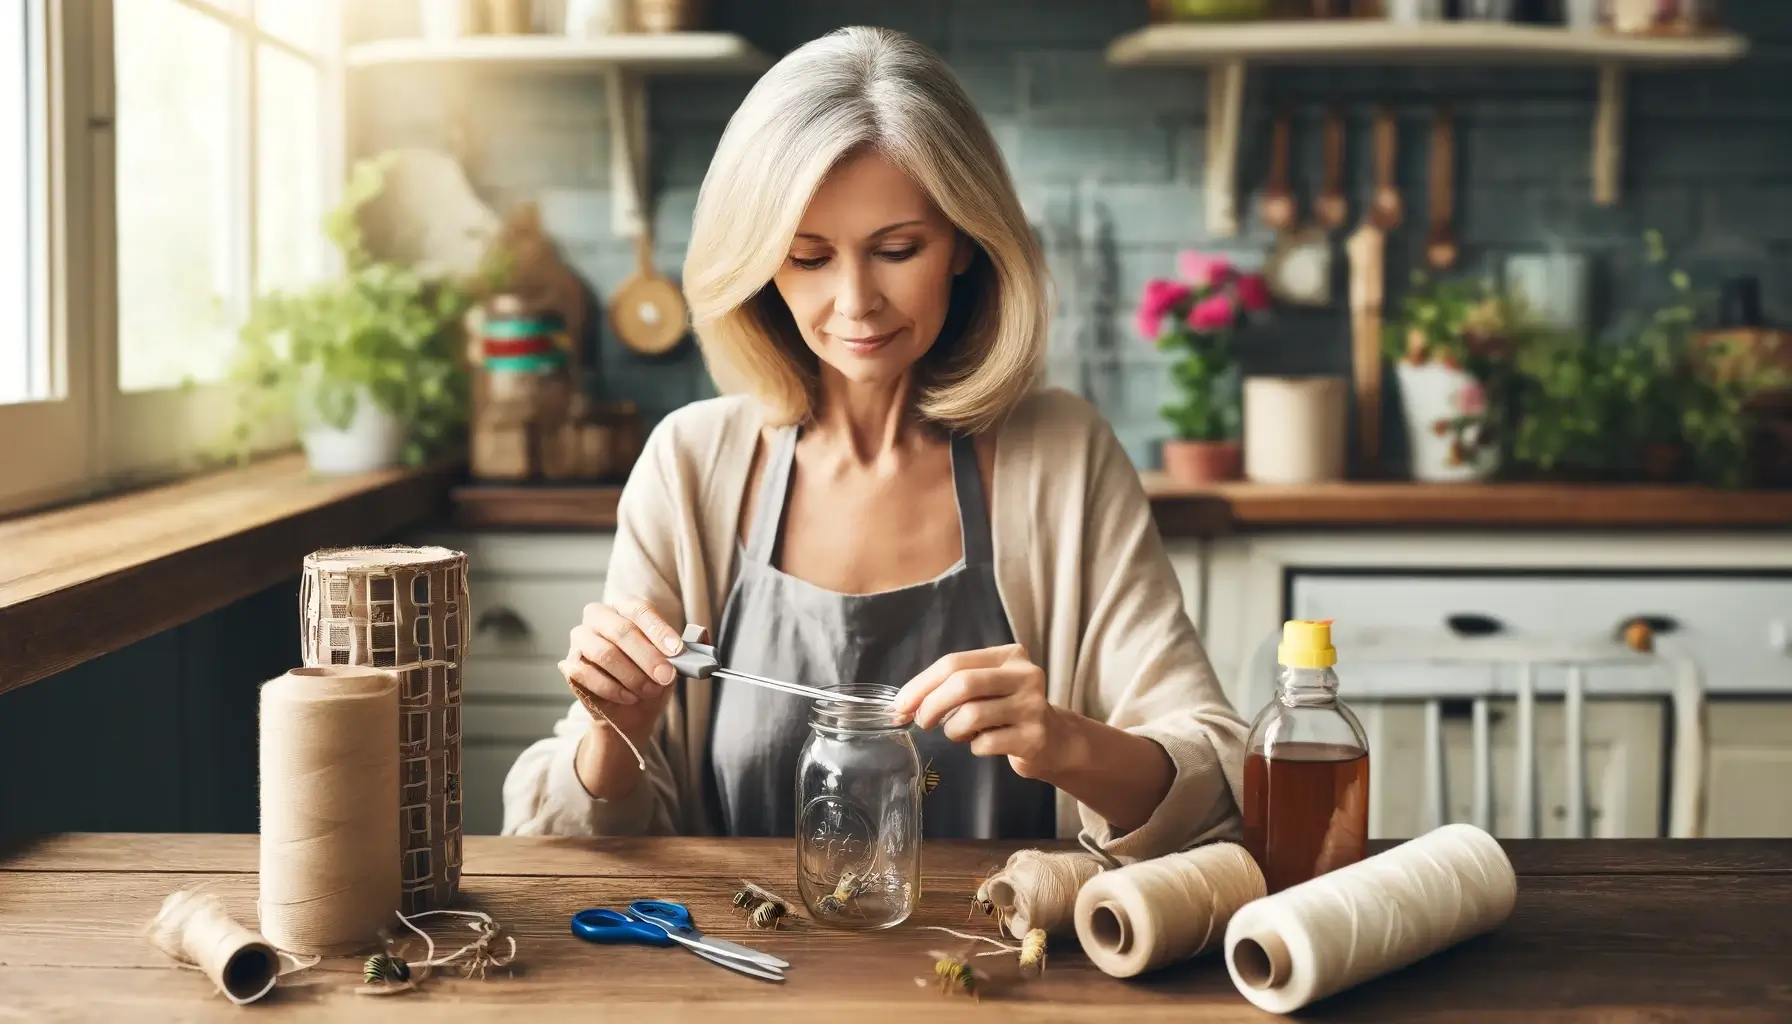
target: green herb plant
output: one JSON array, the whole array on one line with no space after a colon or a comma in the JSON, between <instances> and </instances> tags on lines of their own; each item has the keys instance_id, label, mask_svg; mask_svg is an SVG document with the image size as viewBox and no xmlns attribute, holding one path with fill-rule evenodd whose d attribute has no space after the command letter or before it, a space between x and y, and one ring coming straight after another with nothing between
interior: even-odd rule
<instances>
[{"instance_id":1,"label":"green herb plant","mask_svg":"<svg viewBox=\"0 0 1792 1024\"><path fill-rule=\"evenodd\" d=\"M382 190L391 158L379 156L355 164L340 204L326 215L323 230L342 255L343 273L299 292L274 292L257 299L241 332L229 375L238 396L238 422L232 435L238 459L246 458L250 441L267 422L293 414L344 430L354 420L361 394L405 425L404 462L416 466L453 448L463 437L470 410L467 377L462 357L461 321L476 299L505 275L501 261L491 260L467 281L424 276L405 266L372 258L366 250L356 214Z\"/></svg>"}]
</instances>

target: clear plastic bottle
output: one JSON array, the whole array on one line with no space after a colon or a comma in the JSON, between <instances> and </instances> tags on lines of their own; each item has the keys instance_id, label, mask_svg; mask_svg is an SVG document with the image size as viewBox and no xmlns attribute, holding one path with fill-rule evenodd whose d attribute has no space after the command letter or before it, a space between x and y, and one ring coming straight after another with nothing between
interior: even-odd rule
<instances>
[{"instance_id":1,"label":"clear plastic bottle","mask_svg":"<svg viewBox=\"0 0 1792 1024\"><path fill-rule=\"evenodd\" d=\"M1330 621L1286 621L1278 651L1279 672L1276 696L1257 714L1247 743L1244 776L1244 844L1264 872L1268 893L1274 893L1364 858L1368 818L1369 753L1365 734L1355 715L1337 696L1340 681L1333 669L1337 654L1331 642Z\"/></svg>"}]
</instances>

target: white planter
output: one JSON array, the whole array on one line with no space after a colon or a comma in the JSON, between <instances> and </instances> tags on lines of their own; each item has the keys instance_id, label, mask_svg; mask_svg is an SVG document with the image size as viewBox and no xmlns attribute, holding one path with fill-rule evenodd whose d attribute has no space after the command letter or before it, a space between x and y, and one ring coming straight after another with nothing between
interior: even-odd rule
<instances>
[{"instance_id":1,"label":"white planter","mask_svg":"<svg viewBox=\"0 0 1792 1024\"><path fill-rule=\"evenodd\" d=\"M420 36L426 39L453 39L472 34L473 26L470 22L469 0L418 0Z\"/></svg>"},{"instance_id":2,"label":"white planter","mask_svg":"<svg viewBox=\"0 0 1792 1024\"><path fill-rule=\"evenodd\" d=\"M1469 396L1481 387L1472 375L1439 362L1417 365L1401 361L1395 365L1410 448L1410 471L1414 479L1425 482L1465 482L1488 479L1499 467L1500 444L1482 440L1477 424L1486 413L1485 400L1478 416Z\"/></svg>"},{"instance_id":3,"label":"white planter","mask_svg":"<svg viewBox=\"0 0 1792 1024\"><path fill-rule=\"evenodd\" d=\"M368 472L393 467L399 463L405 439L405 423L376 406L365 390L358 394L354 416L346 429L339 429L317 421L315 414L301 413L301 442L312 471L328 475L344 475Z\"/></svg>"}]
</instances>

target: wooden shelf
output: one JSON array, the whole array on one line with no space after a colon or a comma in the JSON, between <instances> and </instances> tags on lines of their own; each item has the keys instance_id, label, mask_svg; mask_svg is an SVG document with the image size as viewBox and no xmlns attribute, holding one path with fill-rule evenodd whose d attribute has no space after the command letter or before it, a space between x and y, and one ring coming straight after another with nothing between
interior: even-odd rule
<instances>
[{"instance_id":1,"label":"wooden shelf","mask_svg":"<svg viewBox=\"0 0 1792 1024\"><path fill-rule=\"evenodd\" d=\"M1106 50L1109 64L1125 67L1211 65L1208 83L1208 136L1205 193L1207 230L1216 237L1233 237L1239 230L1236 172L1238 134L1247 65L1395 65L1584 66L1597 72L1597 105L1592 132L1592 177L1595 202L1606 207L1618 203L1622 144L1624 74L1626 70L1714 65L1738 60L1749 50L1746 38L1724 31L1694 36L1637 36L1545 26L1475 22L1445 22L1412 25L1370 20L1329 21L1269 21L1210 24L1178 23L1151 26L1114 39Z\"/></svg>"},{"instance_id":2,"label":"wooden shelf","mask_svg":"<svg viewBox=\"0 0 1792 1024\"><path fill-rule=\"evenodd\" d=\"M1241 60L1263 64L1430 64L1589 65L1615 63L1638 67L1713 64L1735 60L1748 50L1745 38L1728 32L1690 37L1644 37L1543 26L1458 22L1410 25L1364 20L1249 22L1210 25L1187 23L1152 26L1115 39L1107 49L1108 62L1120 66L1181 65Z\"/></svg>"},{"instance_id":3,"label":"wooden shelf","mask_svg":"<svg viewBox=\"0 0 1792 1024\"><path fill-rule=\"evenodd\" d=\"M550 35L478 35L447 39L392 38L355 45L348 49L346 60L350 67L428 66L470 68L498 68L534 72L586 73L613 68L649 73L731 73L761 71L770 66L770 59L740 36L731 33L689 32L658 34L622 34L585 38Z\"/></svg>"},{"instance_id":4,"label":"wooden shelf","mask_svg":"<svg viewBox=\"0 0 1792 1024\"><path fill-rule=\"evenodd\" d=\"M604 78L610 140L612 228L618 238L637 239L652 203L648 173L650 145L645 78L655 75L759 73L772 65L771 59L738 34L716 32L616 34L581 38L545 34L475 35L443 39L411 37L372 41L348 47L346 63L352 69L405 68L440 74L447 103L455 156L466 161L468 74L451 73L488 71L531 74L591 74Z\"/></svg>"}]
</instances>

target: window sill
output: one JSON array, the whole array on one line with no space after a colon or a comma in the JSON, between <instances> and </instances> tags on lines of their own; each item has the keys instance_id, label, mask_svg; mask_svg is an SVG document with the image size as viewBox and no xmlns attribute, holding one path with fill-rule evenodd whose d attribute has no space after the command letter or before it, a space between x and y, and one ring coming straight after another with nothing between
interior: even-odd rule
<instances>
[{"instance_id":1,"label":"window sill","mask_svg":"<svg viewBox=\"0 0 1792 1024\"><path fill-rule=\"evenodd\" d=\"M302 557L318 548L378 542L413 524L437 518L445 510L448 491L463 474L460 462L334 478L311 475L301 454L295 453L158 487L0 521L0 693L31 683L178 625L301 573Z\"/></svg>"}]
</instances>

